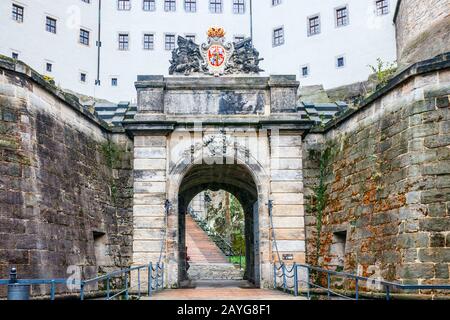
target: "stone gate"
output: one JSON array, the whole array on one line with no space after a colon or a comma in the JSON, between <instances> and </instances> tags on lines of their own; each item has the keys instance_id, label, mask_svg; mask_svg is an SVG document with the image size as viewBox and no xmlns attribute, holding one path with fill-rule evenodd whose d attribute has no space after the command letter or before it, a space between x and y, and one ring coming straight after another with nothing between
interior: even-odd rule
<instances>
[{"instance_id":1,"label":"stone gate","mask_svg":"<svg viewBox=\"0 0 450 320\"><path fill-rule=\"evenodd\" d=\"M305 262L305 244L302 172L302 136L311 125L310 121L300 120L296 108L297 90L299 85L294 76L238 76L218 78L210 77L185 77L139 76L136 85L138 96L137 114L124 122L125 129L134 137L134 223L133 264L141 264L162 259L166 264L168 286L176 286L186 278L185 261L185 233L184 224L187 205L200 192L206 189L228 191L238 198L245 210L247 258L246 278L261 286L269 286L272 280L272 261L277 260L272 235L275 230L278 250L282 259L299 262ZM268 202L273 201L273 231L270 223Z\"/></svg>"}]
</instances>

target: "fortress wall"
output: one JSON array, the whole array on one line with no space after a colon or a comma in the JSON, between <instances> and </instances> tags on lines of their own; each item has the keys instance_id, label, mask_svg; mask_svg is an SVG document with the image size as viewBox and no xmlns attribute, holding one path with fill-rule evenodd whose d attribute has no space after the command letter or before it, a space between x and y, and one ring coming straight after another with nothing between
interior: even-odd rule
<instances>
[{"instance_id":1,"label":"fortress wall","mask_svg":"<svg viewBox=\"0 0 450 320\"><path fill-rule=\"evenodd\" d=\"M132 210L131 142L123 133L112 134L101 121L81 112L81 108L72 97L61 95L57 89L46 84L34 71L19 63L15 65L2 60L0 67L0 274L3 278L7 276L11 267L17 267L20 278L65 278L71 275L66 273L69 266L80 267L82 278L96 277L98 271L113 269L129 264L131 258Z\"/></svg>"},{"instance_id":2,"label":"fortress wall","mask_svg":"<svg viewBox=\"0 0 450 320\"><path fill-rule=\"evenodd\" d=\"M433 67L431 62L424 63L421 73L417 67L410 70L410 74L393 80L398 83L385 89L358 111L350 111L348 116L336 121L326 128L306 136L304 145L305 203L306 210L307 262L366 276L379 275L385 279L413 283L448 283L450 260L450 216L448 208L450 204L450 72L447 57ZM319 202L322 198L325 202L321 219ZM345 242L345 252L341 243Z\"/></svg>"}]
</instances>

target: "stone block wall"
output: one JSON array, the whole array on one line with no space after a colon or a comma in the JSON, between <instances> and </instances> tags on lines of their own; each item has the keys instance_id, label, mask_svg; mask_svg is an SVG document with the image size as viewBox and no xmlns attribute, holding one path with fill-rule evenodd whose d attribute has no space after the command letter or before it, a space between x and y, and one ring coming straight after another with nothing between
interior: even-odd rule
<instances>
[{"instance_id":1,"label":"stone block wall","mask_svg":"<svg viewBox=\"0 0 450 320\"><path fill-rule=\"evenodd\" d=\"M33 71L19 63L2 61L0 72L0 278L8 278L10 267L17 267L20 278L66 278L70 276L67 272L69 265L80 269L82 278L94 277L100 272L117 269L130 263L132 250L132 212L131 141L122 133L113 134L105 124L84 110L71 96L67 96L48 84Z\"/></svg>"},{"instance_id":2,"label":"stone block wall","mask_svg":"<svg viewBox=\"0 0 450 320\"><path fill-rule=\"evenodd\" d=\"M166 193L167 139L166 135L135 136L134 161L134 214L133 264L138 265L148 264L150 262L157 263L161 257L161 262L165 262L167 247L166 235L164 233L164 229L167 225L165 214L165 202L167 198ZM142 278L144 281L144 286L146 289L147 277L145 273ZM176 279L177 274L173 275Z\"/></svg>"},{"instance_id":3,"label":"stone block wall","mask_svg":"<svg viewBox=\"0 0 450 320\"><path fill-rule=\"evenodd\" d=\"M273 213L273 226L281 261L289 264L293 262L303 263L305 259L304 213L303 190L302 153L302 137L298 132L280 131L279 136L272 136L270 146L271 164L270 188L271 192L270 199L274 202ZM272 261L279 261L276 251L276 247L272 247ZM273 241L273 234L271 238Z\"/></svg>"},{"instance_id":4,"label":"stone block wall","mask_svg":"<svg viewBox=\"0 0 450 320\"><path fill-rule=\"evenodd\" d=\"M449 199L450 189L450 105L450 72L448 68L434 71L427 65L427 72L394 79L395 84L383 90L357 111L353 111L324 129L305 136L304 158L307 252L307 263L366 276L379 276L387 280L409 283L449 283L450 251L449 235L450 231Z\"/></svg>"},{"instance_id":5,"label":"stone block wall","mask_svg":"<svg viewBox=\"0 0 450 320\"><path fill-rule=\"evenodd\" d=\"M395 20L397 37L397 52L400 65L409 64L431 58L439 54L450 51L450 2L447 0L431 0L427 1L419 0L402 0L399 4L397 11Z\"/></svg>"}]
</instances>

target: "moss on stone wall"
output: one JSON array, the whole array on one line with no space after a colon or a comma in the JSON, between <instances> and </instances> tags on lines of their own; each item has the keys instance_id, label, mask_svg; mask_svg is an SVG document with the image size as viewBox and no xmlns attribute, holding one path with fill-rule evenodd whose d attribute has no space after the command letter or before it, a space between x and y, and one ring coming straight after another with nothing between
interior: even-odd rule
<instances>
[{"instance_id":1,"label":"moss on stone wall","mask_svg":"<svg viewBox=\"0 0 450 320\"><path fill-rule=\"evenodd\" d=\"M335 143L328 143L323 150L309 150L309 158L313 161L317 163L318 171L318 183L313 188L313 196L309 200L306 209L310 213L315 215L316 227L316 245L314 265L319 265L320 247L324 212L326 208L328 195L327 192L327 185L326 178L330 175L332 168L332 161L334 156L337 151Z\"/></svg>"},{"instance_id":2,"label":"moss on stone wall","mask_svg":"<svg viewBox=\"0 0 450 320\"><path fill-rule=\"evenodd\" d=\"M120 164L122 157L123 153L125 152L121 146L120 146L108 139L109 140L101 144L101 148L105 159L107 164L110 168L111 169L115 169Z\"/></svg>"}]
</instances>

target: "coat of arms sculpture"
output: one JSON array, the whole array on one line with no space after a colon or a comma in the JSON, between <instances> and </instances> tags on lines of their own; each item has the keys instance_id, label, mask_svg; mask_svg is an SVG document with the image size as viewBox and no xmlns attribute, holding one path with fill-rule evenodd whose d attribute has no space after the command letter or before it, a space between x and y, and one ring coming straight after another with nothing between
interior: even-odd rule
<instances>
[{"instance_id":1,"label":"coat of arms sculpture","mask_svg":"<svg viewBox=\"0 0 450 320\"><path fill-rule=\"evenodd\" d=\"M208 42L199 46L192 41L179 36L177 43L177 47L172 53L171 65L169 71L169 75L180 74L188 75L197 74L202 74L213 75L217 77L226 74L257 74L263 71L258 65L263 59L259 58L259 53L253 46L250 38L244 40L237 43L225 42L225 32L223 28L213 27L208 30Z\"/></svg>"}]
</instances>

